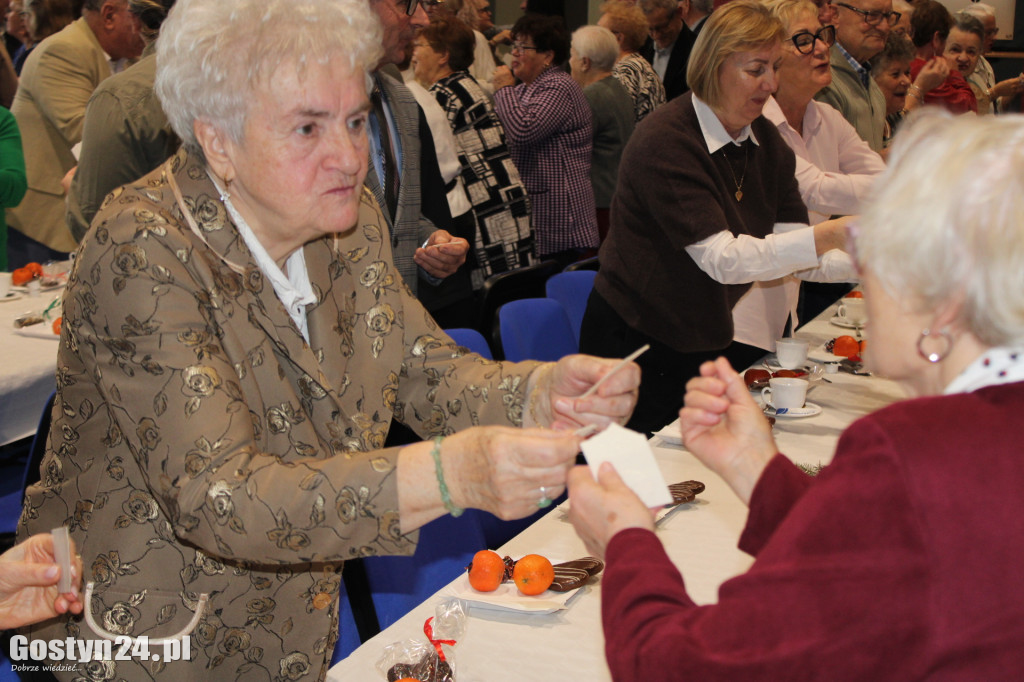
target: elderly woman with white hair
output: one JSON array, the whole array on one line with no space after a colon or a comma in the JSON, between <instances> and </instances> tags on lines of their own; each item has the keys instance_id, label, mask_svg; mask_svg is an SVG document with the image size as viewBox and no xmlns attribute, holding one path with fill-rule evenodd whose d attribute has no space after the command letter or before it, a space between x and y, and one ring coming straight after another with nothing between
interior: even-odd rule
<instances>
[{"instance_id":1,"label":"elderly woman with white hair","mask_svg":"<svg viewBox=\"0 0 1024 682\"><path fill-rule=\"evenodd\" d=\"M591 398L578 397L617 363L576 355L555 363L492 363L457 347L434 323L395 272L386 222L363 183L367 168L367 74L381 58L382 27L364 0L179 0L160 31L155 89L184 149L144 178L112 193L78 252L64 299L64 322L57 362L58 389L41 482L28 490L22 534L67 524L86 565L85 618L49 621L32 638L189 638L191 661L105 661L104 679L255 679L324 677L337 635L337 604L342 564L348 557L412 553L424 522L474 506L505 518L523 518L560 494L579 447L578 426L626 419L640 375L635 365L611 375ZM382 450L393 417L430 440ZM57 673L63 680L90 674L87 663Z\"/></svg>"},{"instance_id":2,"label":"elderly woman with white hair","mask_svg":"<svg viewBox=\"0 0 1024 682\"><path fill-rule=\"evenodd\" d=\"M571 520L590 550L607 560L602 582L602 609L611 675L617 681L664 679L664 670L699 670L701 680L995 680L1024 669L1024 588L1019 578L1023 562L1024 472L1018 421L1024 406L1024 248L1018 217L1024 213L1024 122L1018 117L977 118L927 114L909 119L894 145L889 165L851 237L863 278L871 343L866 359L872 370L904 385L913 396L855 422L841 435L833 460L815 479L806 475L783 455L741 377L722 359L707 363L689 385L680 420L684 446L725 481L751 510L739 546L756 557L749 571L721 585L718 603L699 606L687 595L682 579L656 537L651 513L609 466L595 479L585 468L570 473Z\"/></svg>"},{"instance_id":3,"label":"elderly woman with white hair","mask_svg":"<svg viewBox=\"0 0 1024 682\"><path fill-rule=\"evenodd\" d=\"M607 233L609 221L609 210L615 189L622 152L635 126L633 100L626 88L612 73L619 51L618 43L610 30L599 26L583 26L572 34L569 62L573 79L580 85L591 109L593 128L593 143L591 155L590 177L594 192L599 235L602 240Z\"/></svg>"}]
</instances>

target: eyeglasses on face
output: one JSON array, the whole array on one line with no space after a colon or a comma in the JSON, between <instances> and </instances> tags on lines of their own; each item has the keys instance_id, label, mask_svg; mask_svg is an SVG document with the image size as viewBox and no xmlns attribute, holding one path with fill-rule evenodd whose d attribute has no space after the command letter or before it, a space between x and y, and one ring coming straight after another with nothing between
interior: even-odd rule
<instances>
[{"instance_id":1,"label":"eyeglasses on face","mask_svg":"<svg viewBox=\"0 0 1024 682\"><path fill-rule=\"evenodd\" d=\"M538 51L540 49L534 46L526 45L521 42L513 42L510 49L514 52L534 51Z\"/></svg>"},{"instance_id":2,"label":"eyeglasses on face","mask_svg":"<svg viewBox=\"0 0 1024 682\"><path fill-rule=\"evenodd\" d=\"M444 0L407 0L406 14L412 17L415 13L418 5L422 5L425 10L429 11L444 3Z\"/></svg>"},{"instance_id":3,"label":"eyeglasses on face","mask_svg":"<svg viewBox=\"0 0 1024 682\"><path fill-rule=\"evenodd\" d=\"M887 12L873 11L866 11L842 2L837 2L836 5L843 7L860 15L863 21L867 24L873 26L878 25L884 18L889 26L894 26L899 20L902 15L898 12L892 11Z\"/></svg>"},{"instance_id":4,"label":"eyeglasses on face","mask_svg":"<svg viewBox=\"0 0 1024 682\"><path fill-rule=\"evenodd\" d=\"M834 26L830 25L825 25L815 33L811 33L808 31L802 31L792 36L790 39L799 53L804 54L811 54L814 50L815 41L821 41L826 47L830 47L836 42L836 30Z\"/></svg>"}]
</instances>

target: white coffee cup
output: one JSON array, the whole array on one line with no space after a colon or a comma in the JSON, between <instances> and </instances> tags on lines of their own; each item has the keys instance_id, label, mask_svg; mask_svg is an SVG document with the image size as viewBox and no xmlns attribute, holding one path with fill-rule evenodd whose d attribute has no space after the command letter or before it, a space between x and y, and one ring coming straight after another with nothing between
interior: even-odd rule
<instances>
[{"instance_id":1,"label":"white coffee cup","mask_svg":"<svg viewBox=\"0 0 1024 682\"><path fill-rule=\"evenodd\" d=\"M867 314L864 299L860 298L846 298L841 301L838 310L838 316L847 320L851 323L856 325L860 325L866 323Z\"/></svg>"},{"instance_id":2,"label":"white coffee cup","mask_svg":"<svg viewBox=\"0 0 1024 682\"><path fill-rule=\"evenodd\" d=\"M0 299L6 298L10 292L11 284L11 273L7 272L0 272Z\"/></svg>"},{"instance_id":3,"label":"white coffee cup","mask_svg":"<svg viewBox=\"0 0 1024 682\"><path fill-rule=\"evenodd\" d=\"M783 369L794 369L802 367L806 363L809 345L807 341L790 338L784 338L776 341L776 355L778 363Z\"/></svg>"},{"instance_id":4,"label":"white coffee cup","mask_svg":"<svg viewBox=\"0 0 1024 682\"><path fill-rule=\"evenodd\" d=\"M780 414L787 411L800 408L804 406L808 384L804 379L784 377L773 377L769 382L769 386L762 389L762 398L765 403L772 406Z\"/></svg>"}]
</instances>

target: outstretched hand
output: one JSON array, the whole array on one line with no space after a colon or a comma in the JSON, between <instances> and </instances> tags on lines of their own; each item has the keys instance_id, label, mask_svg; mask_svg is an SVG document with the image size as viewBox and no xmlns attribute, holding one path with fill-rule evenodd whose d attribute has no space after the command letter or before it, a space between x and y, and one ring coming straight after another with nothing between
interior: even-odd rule
<instances>
[{"instance_id":1,"label":"outstretched hand","mask_svg":"<svg viewBox=\"0 0 1024 682\"><path fill-rule=\"evenodd\" d=\"M751 396L742 378L723 357L701 365L700 376L688 381L683 407L679 414L682 443L699 459L728 483L744 503L748 503L754 486L767 464L777 452L769 424L760 408Z\"/></svg>"}]
</instances>

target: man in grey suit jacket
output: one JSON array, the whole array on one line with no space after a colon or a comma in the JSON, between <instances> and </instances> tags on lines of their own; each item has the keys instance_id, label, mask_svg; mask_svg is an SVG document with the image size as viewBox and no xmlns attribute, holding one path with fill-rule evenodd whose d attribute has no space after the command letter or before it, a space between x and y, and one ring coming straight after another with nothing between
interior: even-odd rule
<instances>
[{"instance_id":1,"label":"man in grey suit jacket","mask_svg":"<svg viewBox=\"0 0 1024 682\"><path fill-rule=\"evenodd\" d=\"M430 312L440 317L439 322L446 327L443 310L452 306L468 307L472 293L468 272L458 270L465 262L472 235L452 234L446 229L452 222L429 127L412 93L384 67L405 61L416 32L430 22L422 6L417 5L411 15L392 0L368 0L381 21L384 29L384 56L374 76L374 85L379 90L387 121L380 122L375 114L370 136L371 156L366 184L376 197L389 221L396 267L412 290ZM389 156L396 163L399 188L394 215L388 207L386 184L388 155L381 151L379 131L381 125L387 125L393 154Z\"/></svg>"},{"instance_id":2,"label":"man in grey suit jacket","mask_svg":"<svg viewBox=\"0 0 1024 682\"><path fill-rule=\"evenodd\" d=\"M65 205L61 180L76 163L72 149L80 142L86 106L95 87L112 73L112 62L137 58L144 48L137 17L127 10L127 0L86 0L82 17L42 42L31 54L26 62L12 108L22 134L28 182L27 195L19 206L8 211L10 265L17 268L28 261L55 258L75 249L78 245L64 221Z\"/></svg>"}]
</instances>

